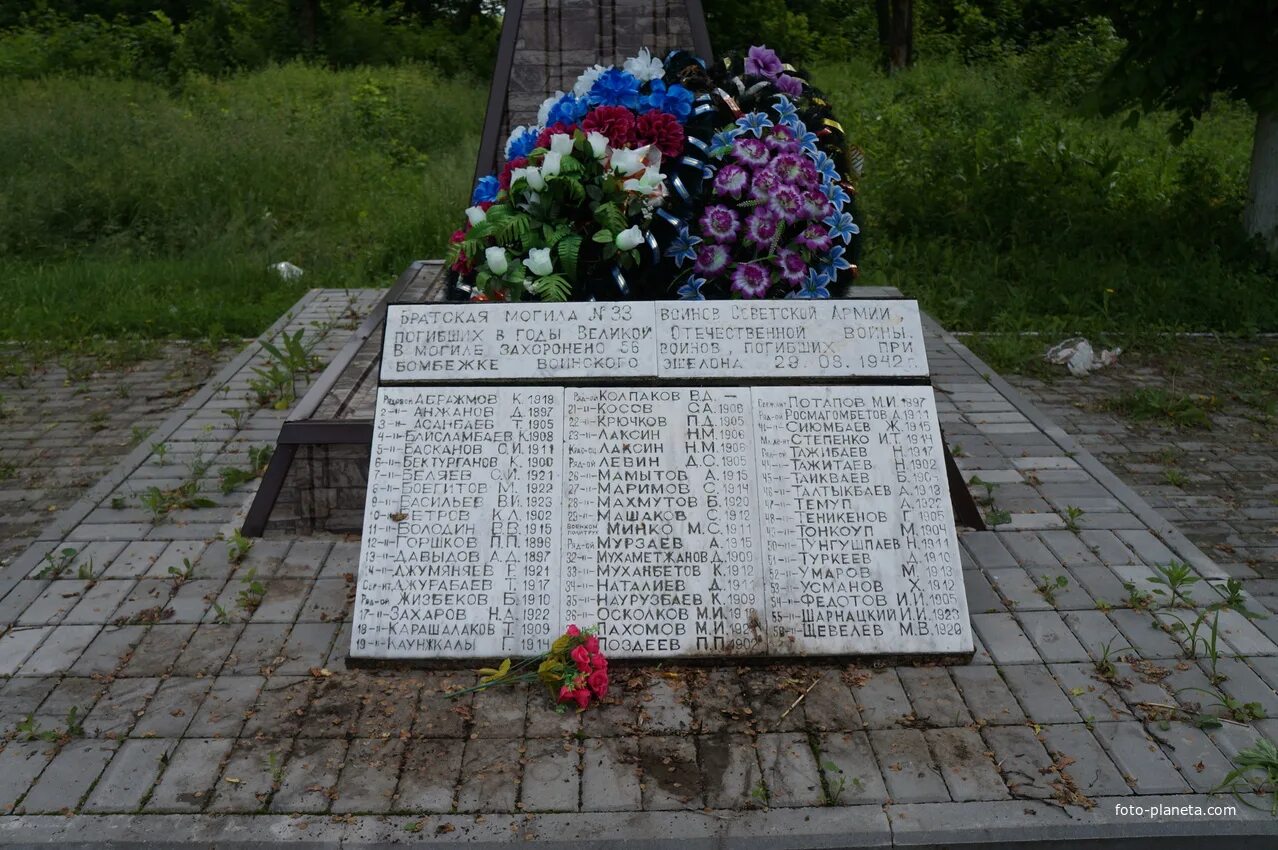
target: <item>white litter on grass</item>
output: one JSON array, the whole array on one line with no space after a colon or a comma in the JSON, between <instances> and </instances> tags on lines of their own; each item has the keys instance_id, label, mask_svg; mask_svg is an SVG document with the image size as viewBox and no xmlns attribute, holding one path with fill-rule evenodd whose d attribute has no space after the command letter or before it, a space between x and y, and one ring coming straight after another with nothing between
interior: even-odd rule
<instances>
[{"instance_id":1,"label":"white litter on grass","mask_svg":"<svg viewBox=\"0 0 1278 850\"><path fill-rule=\"evenodd\" d=\"M1057 365L1065 365L1073 376L1082 377L1090 373L1114 364L1123 350L1119 348L1102 350L1098 358L1089 340L1080 337L1065 340L1050 348L1043 357L1047 362Z\"/></svg>"},{"instance_id":2,"label":"white litter on grass","mask_svg":"<svg viewBox=\"0 0 1278 850\"><path fill-rule=\"evenodd\" d=\"M292 281L301 277L304 273L301 268L286 261L271 265L269 268L278 274L280 278L286 281Z\"/></svg>"}]
</instances>

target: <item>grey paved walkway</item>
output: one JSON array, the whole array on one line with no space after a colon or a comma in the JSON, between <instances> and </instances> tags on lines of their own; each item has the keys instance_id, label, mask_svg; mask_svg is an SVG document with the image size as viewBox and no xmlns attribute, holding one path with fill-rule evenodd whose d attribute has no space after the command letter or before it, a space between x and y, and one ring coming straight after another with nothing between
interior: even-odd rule
<instances>
[{"instance_id":1,"label":"grey paved walkway","mask_svg":"<svg viewBox=\"0 0 1278 850\"><path fill-rule=\"evenodd\" d=\"M1224 778L1239 750L1278 736L1278 710L1278 621L1219 610L1215 659L1200 643L1188 654L1157 623L1174 615L1193 623L1211 600L1222 602L1226 575L1116 477L949 336L930 326L930 353L945 430L966 472L993 487L996 530L960 535L978 652L970 666L871 668L855 665L626 669L605 706L582 715L552 713L539 693L506 688L449 702L443 692L474 681L467 672L346 670L344 660L358 542L311 539L258 541L241 559L225 539L250 495L251 484L222 497L206 480L224 463L241 462L249 445L268 443L283 413L256 408L235 427L222 409L242 395L261 356L246 352L160 430L171 447L165 463L140 448L1 573L0 712L7 740L0 758L0 841L203 840L213 842L433 840L500 843L533 838L562 843L659 838L684 846L870 845L1190 834L1255 837L1255 846L1272 846L1278 822L1228 796L1204 797ZM110 507L113 498L181 487L197 454L215 461L199 486L216 505L174 511L157 524L146 510ZM1150 579L1172 560L1191 564L1190 603L1167 609ZM303 301L290 327L325 321L344 306L338 293L318 292ZM1117 806L1234 806L1229 814L1124 814ZM65 547L77 550L57 580L39 576ZM1192 720L1200 713L1223 715L1221 726L1204 731Z\"/></svg>"},{"instance_id":2,"label":"grey paved walkway","mask_svg":"<svg viewBox=\"0 0 1278 850\"><path fill-rule=\"evenodd\" d=\"M55 512L74 503L85 490L106 474L134 447L148 441L150 432L236 353L234 348L211 350L208 346L183 343L156 345L155 350L135 352L141 359L126 365L90 366L90 356L35 357L17 345L0 346L0 486L0 567L29 545Z\"/></svg>"}]
</instances>

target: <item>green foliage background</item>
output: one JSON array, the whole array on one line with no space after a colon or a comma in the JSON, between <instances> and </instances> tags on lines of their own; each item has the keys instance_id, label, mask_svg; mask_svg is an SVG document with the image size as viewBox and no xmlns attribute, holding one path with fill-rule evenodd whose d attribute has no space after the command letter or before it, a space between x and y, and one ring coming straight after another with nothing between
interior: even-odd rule
<instances>
[{"instance_id":1,"label":"green foliage background","mask_svg":"<svg viewBox=\"0 0 1278 850\"><path fill-rule=\"evenodd\" d=\"M0 338L78 340L90 335L159 337L256 334L310 287L387 285L412 260L441 256L466 202L498 24L485 3L318 0L314 28L304 26L305 0L84 0L60 3L12 0L0 14ZM860 197L866 235L863 283L897 285L953 329L1126 335L1170 328L1246 333L1278 330L1278 288L1272 263L1242 237L1239 225L1254 116L1242 105L1218 96L1183 146L1167 141L1177 116L1159 112L1133 130L1095 114L1087 101L1125 46L1108 21L1083 2L1034 0L930 0L917 4L917 67L889 79L877 71L874 5L866 0L708 0L707 12L718 50L767 42L810 69L868 160ZM286 284L265 269L285 259L307 270L302 280Z\"/></svg>"}]
</instances>

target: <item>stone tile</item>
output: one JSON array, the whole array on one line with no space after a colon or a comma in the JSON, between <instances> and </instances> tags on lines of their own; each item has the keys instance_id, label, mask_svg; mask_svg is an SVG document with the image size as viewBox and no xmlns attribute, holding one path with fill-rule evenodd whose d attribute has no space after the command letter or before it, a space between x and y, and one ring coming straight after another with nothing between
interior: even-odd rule
<instances>
[{"instance_id":1,"label":"stone tile","mask_svg":"<svg viewBox=\"0 0 1278 850\"><path fill-rule=\"evenodd\" d=\"M117 813L136 812L146 798L160 773L177 744L175 740L158 738L150 740L127 740L122 742L81 809L88 813Z\"/></svg>"},{"instance_id":2,"label":"stone tile","mask_svg":"<svg viewBox=\"0 0 1278 850\"><path fill-rule=\"evenodd\" d=\"M10 676L17 672L23 663L40 644L46 638L53 632L54 627L36 627L34 628L13 628L0 637L0 676Z\"/></svg>"},{"instance_id":3,"label":"stone tile","mask_svg":"<svg viewBox=\"0 0 1278 850\"><path fill-rule=\"evenodd\" d=\"M193 635L196 627L189 624L179 624L159 623L149 627L121 672L125 676L163 676L172 669Z\"/></svg>"},{"instance_id":4,"label":"stone tile","mask_svg":"<svg viewBox=\"0 0 1278 850\"><path fill-rule=\"evenodd\" d=\"M447 671L427 673L422 680L419 705L413 726L413 737L445 738L463 736L465 729L466 718L471 708L470 696L450 700L445 693L468 685L474 681L473 674Z\"/></svg>"},{"instance_id":5,"label":"stone tile","mask_svg":"<svg viewBox=\"0 0 1278 850\"><path fill-rule=\"evenodd\" d=\"M1073 611L1061 615L1064 621L1093 662L1107 656L1111 661L1121 657L1130 649L1125 638L1112 623L1105 613L1098 611Z\"/></svg>"},{"instance_id":6,"label":"stone tile","mask_svg":"<svg viewBox=\"0 0 1278 850\"><path fill-rule=\"evenodd\" d=\"M1003 544L995 532L968 532L961 535L960 540L961 545L968 550L983 570L998 569L1017 566L1018 562ZM982 479L997 483L987 472L979 475ZM1021 480L1019 474L1013 473L1017 481Z\"/></svg>"},{"instance_id":7,"label":"stone tile","mask_svg":"<svg viewBox=\"0 0 1278 850\"><path fill-rule=\"evenodd\" d=\"M515 812L521 769L520 741L508 738L496 739L472 739L466 743L456 805L457 812Z\"/></svg>"},{"instance_id":8,"label":"stone tile","mask_svg":"<svg viewBox=\"0 0 1278 850\"><path fill-rule=\"evenodd\" d=\"M762 793L765 788L754 738L722 732L714 735L697 736L696 742L707 806L716 809L736 809L760 806L766 803ZM639 803L636 796L635 807Z\"/></svg>"},{"instance_id":9,"label":"stone tile","mask_svg":"<svg viewBox=\"0 0 1278 850\"><path fill-rule=\"evenodd\" d=\"M298 622L341 622L351 606L348 597L353 586L341 579L319 579L314 582L310 593L298 614Z\"/></svg>"},{"instance_id":10,"label":"stone tile","mask_svg":"<svg viewBox=\"0 0 1278 850\"><path fill-rule=\"evenodd\" d=\"M22 626L57 625L81 602L85 582L73 580L57 580L49 582L38 596L20 613L15 622Z\"/></svg>"},{"instance_id":11,"label":"stone tile","mask_svg":"<svg viewBox=\"0 0 1278 850\"><path fill-rule=\"evenodd\" d=\"M276 674L289 675L307 675L312 668L322 668L332 646L338 627L335 623L299 623L294 625L280 654L284 658L283 662L274 668Z\"/></svg>"},{"instance_id":12,"label":"stone tile","mask_svg":"<svg viewBox=\"0 0 1278 850\"><path fill-rule=\"evenodd\" d=\"M637 738L587 738L583 743L581 797L582 811L637 811L642 806L642 781Z\"/></svg>"},{"instance_id":13,"label":"stone tile","mask_svg":"<svg viewBox=\"0 0 1278 850\"><path fill-rule=\"evenodd\" d=\"M1039 612L1018 612L1016 616L1023 631L1045 662L1075 662L1088 660L1089 655L1062 620L1061 615L1054 611L1043 611Z\"/></svg>"},{"instance_id":14,"label":"stone tile","mask_svg":"<svg viewBox=\"0 0 1278 850\"><path fill-rule=\"evenodd\" d=\"M645 734L686 733L692 728L693 720L691 705L685 681L662 678L657 678L649 681L647 686L639 697L638 728Z\"/></svg>"},{"instance_id":15,"label":"stone tile","mask_svg":"<svg viewBox=\"0 0 1278 850\"><path fill-rule=\"evenodd\" d=\"M992 666L955 666L950 672L966 707L976 722L982 725L1006 725L1024 723L1026 718L1019 704L996 668Z\"/></svg>"},{"instance_id":16,"label":"stone tile","mask_svg":"<svg viewBox=\"0 0 1278 850\"><path fill-rule=\"evenodd\" d=\"M332 807L332 812L385 812L391 808L404 752L404 741L398 738L384 739L356 739L350 743L337 785Z\"/></svg>"},{"instance_id":17,"label":"stone tile","mask_svg":"<svg viewBox=\"0 0 1278 850\"><path fill-rule=\"evenodd\" d=\"M68 625L54 627L20 668L19 673L24 676L44 676L63 672L71 667L100 631L100 627L91 625Z\"/></svg>"},{"instance_id":18,"label":"stone tile","mask_svg":"<svg viewBox=\"0 0 1278 850\"><path fill-rule=\"evenodd\" d=\"M131 733L133 737L179 738L183 736L214 682L208 678L172 677L162 681Z\"/></svg>"},{"instance_id":19,"label":"stone tile","mask_svg":"<svg viewBox=\"0 0 1278 850\"><path fill-rule=\"evenodd\" d=\"M1142 724L1137 722L1120 722L1116 723L1096 723L1094 733L1122 773L1124 778L1137 794L1169 794L1188 793L1191 789L1172 763L1164 754L1157 743L1145 730Z\"/></svg>"},{"instance_id":20,"label":"stone tile","mask_svg":"<svg viewBox=\"0 0 1278 850\"><path fill-rule=\"evenodd\" d=\"M987 614L985 615L972 615L971 620L974 628L997 665L1008 665L1038 663L1041 659L1015 619L1009 614Z\"/></svg>"},{"instance_id":21,"label":"stone tile","mask_svg":"<svg viewBox=\"0 0 1278 850\"><path fill-rule=\"evenodd\" d=\"M1010 610L1021 611L1050 609L1051 605L1038 590L1033 576L1023 569L1017 568L992 571L986 573L993 591L1004 604L1000 605L995 612ZM973 607L971 613L985 613Z\"/></svg>"},{"instance_id":22,"label":"stone tile","mask_svg":"<svg viewBox=\"0 0 1278 850\"><path fill-rule=\"evenodd\" d=\"M229 756L233 742L229 740L198 738L187 738L180 741L145 807L145 811L160 813L181 813L202 811L211 797L221 773L223 760Z\"/></svg>"},{"instance_id":23,"label":"stone tile","mask_svg":"<svg viewBox=\"0 0 1278 850\"><path fill-rule=\"evenodd\" d=\"M114 612L133 587L132 580L108 580L99 581L85 590L63 620L66 624L95 624L102 625L111 621Z\"/></svg>"},{"instance_id":24,"label":"stone tile","mask_svg":"<svg viewBox=\"0 0 1278 850\"><path fill-rule=\"evenodd\" d=\"M1073 759L1063 770L1075 781L1078 791L1088 797L1122 796L1131 794L1132 790L1091 732L1083 724L1045 725L1042 730L1042 739L1050 756L1058 762L1063 758Z\"/></svg>"},{"instance_id":25,"label":"stone tile","mask_svg":"<svg viewBox=\"0 0 1278 850\"><path fill-rule=\"evenodd\" d=\"M11 741L0 752L0 814L9 814L53 758L57 748L46 742Z\"/></svg>"},{"instance_id":26,"label":"stone tile","mask_svg":"<svg viewBox=\"0 0 1278 850\"><path fill-rule=\"evenodd\" d=\"M896 672L910 700L914 718L929 726L948 726L965 725L973 721L946 668L940 667L902 667Z\"/></svg>"},{"instance_id":27,"label":"stone tile","mask_svg":"<svg viewBox=\"0 0 1278 850\"><path fill-rule=\"evenodd\" d=\"M233 743L222 778L217 784L206 809L209 813L253 813L261 811L275 787L276 775L281 776L291 747L292 741L239 739Z\"/></svg>"},{"instance_id":28,"label":"stone tile","mask_svg":"<svg viewBox=\"0 0 1278 850\"><path fill-rule=\"evenodd\" d=\"M525 738L561 738L570 736L577 739L581 738L582 719L586 713L573 710L558 711L547 690L542 687L533 685L528 688L528 701L526 715Z\"/></svg>"},{"instance_id":29,"label":"stone tile","mask_svg":"<svg viewBox=\"0 0 1278 850\"><path fill-rule=\"evenodd\" d=\"M576 741L544 739L527 739L525 746L522 788L520 798L521 810L531 812L573 812L578 811L581 755Z\"/></svg>"},{"instance_id":30,"label":"stone tile","mask_svg":"<svg viewBox=\"0 0 1278 850\"><path fill-rule=\"evenodd\" d=\"M1079 721L1080 717L1073 704L1049 669L1043 665L1020 665L1001 668L1000 672L1009 688L1017 698L1030 721L1037 724L1064 723L1074 723Z\"/></svg>"},{"instance_id":31,"label":"stone tile","mask_svg":"<svg viewBox=\"0 0 1278 850\"><path fill-rule=\"evenodd\" d=\"M306 711L310 703L314 682L313 678L275 675L266 680L247 716L244 726L239 731L240 737L287 738L296 736L303 722Z\"/></svg>"},{"instance_id":32,"label":"stone tile","mask_svg":"<svg viewBox=\"0 0 1278 850\"><path fill-rule=\"evenodd\" d=\"M1052 784L1060 782L1052 769L1053 761L1032 729L1026 726L983 727L981 733L993 756L1005 786L1015 798L1045 799L1053 797L1056 791Z\"/></svg>"},{"instance_id":33,"label":"stone tile","mask_svg":"<svg viewBox=\"0 0 1278 850\"><path fill-rule=\"evenodd\" d=\"M1128 609L1115 609L1108 614L1110 619L1127 640L1128 644L1144 658L1149 659L1179 657L1181 653L1179 646L1166 632L1161 629L1151 612Z\"/></svg>"},{"instance_id":34,"label":"stone tile","mask_svg":"<svg viewBox=\"0 0 1278 850\"><path fill-rule=\"evenodd\" d=\"M111 560L103 575L107 578L140 578L150 572L168 544L161 541L134 541L128 543L118 556Z\"/></svg>"},{"instance_id":35,"label":"stone tile","mask_svg":"<svg viewBox=\"0 0 1278 850\"><path fill-rule=\"evenodd\" d=\"M660 810L699 809L704 807L702 782L697 763L694 741L690 737L676 736L662 736L640 738L638 754L642 775L641 787L643 808L649 811Z\"/></svg>"},{"instance_id":36,"label":"stone tile","mask_svg":"<svg viewBox=\"0 0 1278 850\"><path fill-rule=\"evenodd\" d=\"M449 812L452 808L454 793L460 779L464 741L453 739L411 739L408 744L398 786L396 808L411 813Z\"/></svg>"},{"instance_id":37,"label":"stone tile","mask_svg":"<svg viewBox=\"0 0 1278 850\"><path fill-rule=\"evenodd\" d=\"M259 673L280 663L283 659L280 654L288 635L289 624L265 624L251 623L245 626L226 660L223 672L235 675L247 675Z\"/></svg>"},{"instance_id":38,"label":"stone tile","mask_svg":"<svg viewBox=\"0 0 1278 850\"><path fill-rule=\"evenodd\" d=\"M1207 793L1215 789L1226 774L1233 769L1233 765L1217 747L1206 733L1193 724L1182 721L1173 721L1157 729L1155 739L1161 747L1163 753L1176 766L1184 780L1198 793Z\"/></svg>"},{"instance_id":39,"label":"stone tile","mask_svg":"<svg viewBox=\"0 0 1278 850\"><path fill-rule=\"evenodd\" d=\"M818 758L825 782L828 804L839 806L866 805L882 805L888 798L888 792L878 768L868 736L863 732L838 732L821 735L818 740Z\"/></svg>"},{"instance_id":40,"label":"stone tile","mask_svg":"<svg viewBox=\"0 0 1278 850\"><path fill-rule=\"evenodd\" d=\"M856 699L852 691L844 681L841 670L833 669L824 671L818 684L809 691L803 703L806 726L819 731L836 731L860 729L863 723L856 706Z\"/></svg>"},{"instance_id":41,"label":"stone tile","mask_svg":"<svg viewBox=\"0 0 1278 850\"><path fill-rule=\"evenodd\" d=\"M914 711L901 684L896 670L890 667L878 670L854 671L850 673L856 705L863 723L869 728L895 728L898 720Z\"/></svg>"},{"instance_id":42,"label":"stone tile","mask_svg":"<svg viewBox=\"0 0 1278 850\"><path fill-rule=\"evenodd\" d=\"M1216 672L1225 677L1219 684L1219 688L1232 697L1243 703L1258 702L1266 717L1278 717L1278 693L1249 667L1246 662L1238 659L1221 657L1216 664ZM1210 671L1210 661L1203 659L1199 663L1204 671Z\"/></svg>"},{"instance_id":43,"label":"stone tile","mask_svg":"<svg viewBox=\"0 0 1278 850\"><path fill-rule=\"evenodd\" d=\"M174 613L168 622L177 623L197 623L212 619L215 614L212 610L212 601L217 598L226 583L221 579L196 579L183 582L167 603Z\"/></svg>"},{"instance_id":44,"label":"stone tile","mask_svg":"<svg viewBox=\"0 0 1278 850\"><path fill-rule=\"evenodd\" d=\"M216 678L208 694L187 730L188 736L206 738L232 738L237 736L245 721L245 716L252 708L265 681L261 676L238 676L224 675Z\"/></svg>"},{"instance_id":45,"label":"stone tile","mask_svg":"<svg viewBox=\"0 0 1278 850\"><path fill-rule=\"evenodd\" d=\"M231 649L235 644L244 625L236 623L223 625L205 624L198 626L172 668L172 674L185 676L216 675L221 669Z\"/></svg>"},{"instance_id":46,"label":"stone tile","mask_svg":"<svg viewBox=\"0 0 1278 850\"><path fill-rule=\"evenodd\" d=\"M950 795L938 767L930 753L924 735L916 729L872 730L869 737L877 759L880 771L885 781L889 798L896 803L950 801Z\"/></svg>"},{"instance_id":47,"label":"stone tile","mask_svg":"<svg viewBox=\"0 0 1278 850\"><path fill-rule=\"evenodd\" d=\"M17 811L29 814L54 814L76 809L114 754L116 747L115 742L102 740L75 740L61 748L22 801Z\"/></svg>"},{"instance_id":48,"label":"stone tile","mask_svg":"<svg viewBox=\"0 0 1278 850\"><path fill-rule=\"evenodd\" d=\"M1007 799L1009 795L989 751L976 731L965 728L927 729L924 734L952 798L960 802L967 801Z\"/></svg>"},{"instance_id":49,"label":"stone tile","mask_svg":"<svg viewBox=\"0 0 1278 850\"><path fill-rule=\"evenodd\" d=\"M298 738L281 775L280 787L271 800L269 811L276 812L320 813L328 811L333 793L345 758L347 743L341 739L311 738Z\"/></svg>"},{"instance_id":50,"label":"stone tile","mask_svg":"<svg viewBox=\"0 0 1278 850\"><path fill-rule=\"evenodd\" d=\"M1007 611L1007 607L1003 599L990 583L985 572L978 570L966 570L963 575L968 603L969 611L973 613L995 613Z\"/></svg>"},{"instance_id":51,"label":"stone tile","mask_svg":"<svg viewBox=\"0 0 1278 850\"><path fill-rule=\"evenodd\" d=\"M167 610L169 601L173 594L173 587L170 581L158 579L141 579L134 584L113 613L113 621L122 623L151 622L164 617L156 617L159 613Z\"/></svg>"},{"instance_id":52,"label":"stone tile","mask_svg":"<svg viewBox=\"0 0 1278 850\"><path fill-rule=\"evenodd\" d=\"M261 602L252 614L251 620L252 624L271 623L292 623L297 619L297 615L311 590L311 582L304 579L277 578L266 583L266 592Z\"/></svg>"},{"instance_id":53,"label":"stone tile","mask_svg":"<svg viewBox=\"0 0 1278 850\"><path fill-rule=\"evenodd\" d=\"M750 715L754 711L748 707L748 702L740 681L734 670L713 669L707 672L703 681L693 686L695 697L693 709L697 732L711 733L727 730L737 732L745 732L751 729Z\"/></svg>"},{"instance_id":54,"label":"stone tile","mask_svg":"<svg viewBox=\"0 0 1278 850\"><path fill-rule=\"evenodd\" d=\"M142 626L108 626L103 628L68 672L74 675L92 675L105 676L112 673L129 661L133 649L145 635L146 628Z\"/></svg>"},{"instance_id":55,"label":"stone tile","mask_svg":"<svg viewBox=\"0 0 1278 850\"><path fill-rule=\"evenodd\" d=\"M107 691L84 720L83 726L87 734L103 737L121 738L127 736L145 710L147 703L160 684L157 678L120 678L113 681Z\"/></svg>"},{"instance_id":56,"label":"stone tile","mask_svg":"<svg viewBox=\"0 0 1278 850\"><path fill-rule=\"evenodd\" d=\"M757 741L758 756L767 792L767 805L771 807L800 807L820 805L825 801L819 768L806 735L797 733L770 733L759 735Z\"/></svg>"}]
</instances>

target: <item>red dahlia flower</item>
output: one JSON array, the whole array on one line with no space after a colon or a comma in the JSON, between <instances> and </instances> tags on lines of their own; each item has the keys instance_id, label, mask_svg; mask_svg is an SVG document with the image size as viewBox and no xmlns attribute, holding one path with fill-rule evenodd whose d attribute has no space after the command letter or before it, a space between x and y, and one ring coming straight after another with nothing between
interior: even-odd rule
<instances>
[{"instance_id":1,"label":"red dahlia flower","mask_svg":"<svg viewBox=\"0 0 1278 850\"><path fill-rule=\"evenodd\" d=\"M673 115L657 110L650 110L639 117L636 123L635 140L637 144L651 144L657 147L665 157L678 157L683 151L686 139L683 128Z\"/></svg>"},{"instance_id":2,"label":"red dahlia flower","mask_svg":"<svg viewBox=\"0 0 1278 850\"><path fill-rule=\"evenodd\" d=\"M635 135L635 116L628 108L617 106L600 106L590 111L582 121L581 127L587 134L591 131L596 131L606 136L613 148L624 148L633 146Z\"/></svg>"}]
</instances>

